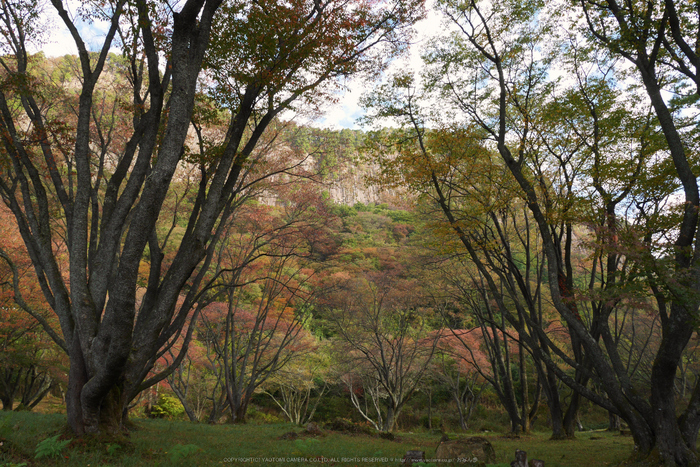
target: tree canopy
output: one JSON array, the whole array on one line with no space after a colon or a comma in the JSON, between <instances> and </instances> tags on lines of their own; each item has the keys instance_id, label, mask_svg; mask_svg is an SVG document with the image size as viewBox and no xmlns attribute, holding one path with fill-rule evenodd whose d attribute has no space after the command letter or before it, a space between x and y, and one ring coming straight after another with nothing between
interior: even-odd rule
<instances>
[{"instance_id":1,"label":"tree canopy","mask_svg":"<svg viewBox=\"0 0 700 467\"><path fill-rule=\"evenodd\" d=\"M263 162L274 136L269 130L281 111L319 101L321 89L331 92L334 80L357 73L374 74L405 45L407 30L422 14L422 2L266 2L191 0L178 4L144 1L88 2L73 13L61 0L48 4L20 1L3 3L0 108L3 146L0 179L2 198L13 213L43 293L60 324L60 331L47 328L71 361L67 399L69 424L77 434L120 426L128 406L141 390L165 378L174 367L150 375L157 359L180 337L198 302L207 299L206 286L220 233L253 185L286 168L271 163L266 170ZM68 30L78 50L78 60L68 59L48 75L41 72L41 56L31 56L26 47L42 33L36 22L47 14ZM103 20L109 27L96 51L89 50L79 24ZM187 141L191 126L217 120L221 131L201 136L194 151ZM190 179L186 194L173 188L173 180ZM189 333L176 364L184 358ZM179 225L183 228L177 236L169 234ZM116 46L121 56L110 53Z\"/></svg>"}]
</instances>

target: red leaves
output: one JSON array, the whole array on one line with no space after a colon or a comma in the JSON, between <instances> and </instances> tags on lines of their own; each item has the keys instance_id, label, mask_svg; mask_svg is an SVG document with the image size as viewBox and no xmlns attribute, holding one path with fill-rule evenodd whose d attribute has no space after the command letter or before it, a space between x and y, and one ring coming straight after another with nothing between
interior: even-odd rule
<instances>
[{"instance_id":1,"label":"red leaves","mask_svg":"<svg viewBox=\"0 0 700 467\"><path fill-rule=\"evenodd\" d=\"M481 349L487 345L483 340L482 331L480 328L468 329L441 330L442 335L438 345L438 349L454 359L454 364L460 372L466 374L480 370L486 373L490 373L490 363L486 354Z\"/></svg>"}]
</instances>

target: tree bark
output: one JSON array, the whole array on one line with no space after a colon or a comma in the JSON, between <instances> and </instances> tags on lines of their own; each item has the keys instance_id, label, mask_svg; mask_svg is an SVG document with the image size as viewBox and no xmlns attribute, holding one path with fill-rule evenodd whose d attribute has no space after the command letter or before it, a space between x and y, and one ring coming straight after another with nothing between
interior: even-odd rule
<instances>
[{"instance_id":1,"label":"tree bark","mask_svg":"<svg viewBox=\"0 0 700 467\"><path fill-rule=\"evenodd\" d=\"M393 406L394 405L389 405L384 422L382 427L382 431L388 433L393 432L396 419L398 412Z\"/></svg>"}]
</instances>

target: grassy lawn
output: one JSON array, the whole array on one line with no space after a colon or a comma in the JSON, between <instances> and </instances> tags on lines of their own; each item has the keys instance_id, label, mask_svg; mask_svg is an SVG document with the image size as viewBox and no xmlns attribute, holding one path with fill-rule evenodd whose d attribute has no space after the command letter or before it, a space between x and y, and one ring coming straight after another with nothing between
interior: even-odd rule
<instances>
[{"instance_id":1,"label":"grassy lawn","mask_svg":"<svg viewBox=\"0 0 700 467\"><path fill-rule=\"evenodd\" d=\"M116 438L100 437L69 441L62 449L59 441L68 439L64 415L4 412L0 414L0 467L45 465L86 466L180 466L237 465L336 465L359 466L400 465L400 460L408 450L424 450L427 458L433 458L440 436L426 433L397 433L394 441L368 435L350 435L326 431L320 436L301 435L295 439L279 439L286 433L293 431L302 433L303 429L289 424L249 425L207 425L176 421L156 420L135 420L129 435ZM544 459L547 467L593 465L599 466L620 464L632 453L632 438L600 431L579 433L575 441L548 441L548 433L536 433L514 439L491 433L473 434L487 437L495 448L499 465L508 465L514 458L515 448L528 451L528 457ZM42 442L41 448L46 452L56 454L36 459L37 446ZM43 441L56 435L61 435L54 441ZM450 438L466 435L451 432Z\"/></svg>"}]
</instances>

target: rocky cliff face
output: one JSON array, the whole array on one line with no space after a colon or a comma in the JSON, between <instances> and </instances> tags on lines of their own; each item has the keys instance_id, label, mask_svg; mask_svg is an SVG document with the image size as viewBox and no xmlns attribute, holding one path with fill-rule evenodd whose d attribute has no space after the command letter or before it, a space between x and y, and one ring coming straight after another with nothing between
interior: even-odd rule
<instances>
[{"instance_id":1,"label":"rocky cliff face","mask_svg":"<svg viewBox=\"0 0 700 467\"><path fill-rule=\"evenodd\" d=\"M358 165L349 165L351 166L341 168L335 177L326 177L331 179L323 181L331 200L338 204L353 205L357 203L369 204L374 203L382 203L382 197L383 193L378 186L369 183L367 179L370 176L375 175L376 169L370 167Z\"/></svg>"},{"instance_id":2,"label":"rocky cliff face","mask_svg":"<svg viewBox=\"0 0 700 467\"><path fill-rule=\"evenodd\" d=\"M356 157L338 166L333 174L322 175L321 179L326 191L333 202L351 206L358 203L367 204L386 204L397 207L404 207L408 199L408 194L403 190L384 187L370 181L379 174L379 166L366 161L360 157Z\"/></svg>"},{"instance_id":3,"label":"rocky cliff face","mask_svg":"<svg viewBox=\"0 0 700 467\"><path fill-rule=\"evenodd\" d=\"M280 158L282 153L293 154L301 170L318 181L324 191L333 202L344 205L367 204L386 204L393 207L404 208L409 204L410 195L403 190L384 187L370 181L379 175L380 166L363 155L363 142L365 135L362 131L348 130L339 131L292 126L287 129L277 150ZM275 204L275 199L268 192L258 199L266 203Z\"/></svg>"}]
</instances>

